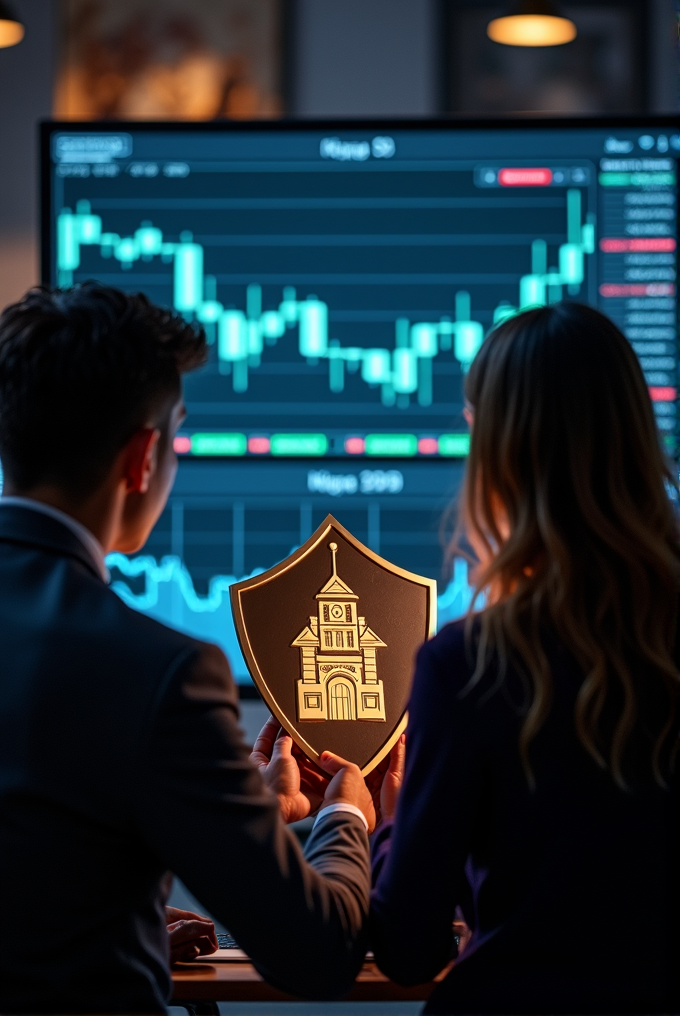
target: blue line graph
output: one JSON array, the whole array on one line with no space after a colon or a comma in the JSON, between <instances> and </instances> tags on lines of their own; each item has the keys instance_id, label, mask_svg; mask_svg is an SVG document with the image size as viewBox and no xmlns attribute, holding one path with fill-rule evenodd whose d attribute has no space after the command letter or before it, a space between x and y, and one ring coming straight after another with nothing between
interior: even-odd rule
<instances>
[{"instance_id":1,"label":"blue line graph","mask_svg":"<svg viewBox=\"0 0 680 1016\"><path fill-rule=\"evenodd\" d=\"M118 552L107 556L107 567L118 570L123 576L134 579L144 575L145 589L136 595L124 581L114 581L111 587L127 605L193 637L218 644L228 657L236 681L250 683L250 677L238 643L229 597L229 587L239 579L232 576L216 575L210 581L208 595L203 597L196 594L190 574L180 557L172 555L163 557L159 563L153 556L144 555L130 559ZM263 569L258 569L253 574L259 574Z\"/></svg>"},{"instance_id":2,"label":"blue line graph","mask_svg":"<svg viewBox=\"0 0 680 1016\"><path fill-rule=\"evenodd\" d=\"M207 595L203 597L196 593L191 576L180 557L172 555L163 557L159 563L154 557L145 555L130 559L119 552L108 555L106 562L110 569L117 569L125 578L134 579L144 576L145 588L141 593L134 593L125 581L114 581L111 587L127 605L191 636L218 644L228 657L235 679L240 683L250 683L250 677L238 643L229 598L229 587L240 578L218 574L211 579ZM438 622L440 626L463 615L471 602L472 590L468 583L468 565L463 559L455 559L452 582L438 599ZM261 574L264 569L257 569L250 574Z\"/></svg>"},{"instance_id":3,"label":"blue line graph","mask_svg":"<svg viewBox=\"0 0 680 1016\"><path fill-rule=\"evenodd\" d=\"M134 593L125 581L114 581L110 587L127 605L161 622L197 638L218 644L228 657L236 682L249 684L251 680L238 642L229 597L229 587L238 580L235 576L216 575L210 580L207 596L201 596L196 593L191 575L180 557L175 555L164 556L159 562L152 556L144 554L132 559L116 551L106 557L107 568L119 571L126 579L145 578L144 592ZM472 600L473 590L469 584L468 567L466 560L457 557L454 562L453 577L448 586L438 598L438 627L465 615ZM3 473L0 464L0 494L2 493ZM250 575L261 574L265 569L257 568Z\"/></svg>"},{"instance_id":4,"label":"blue line graph","mask_svg":"<svg viewBox=\"0 0 680 1016\"><path fill-rule=\"evenodd\" d=\"M145 587L142 593L134 593L124 581L114 581L110 587L127 605L159 621L194 637L220 645L230 661L235 680L240 683L249 683L251 679L240 649L234 625L229 596L229 587L239 579L232 576L216 575L210 580L207 596L201 596L196 593L190 573L180 557L173 555L164 556L159 562L151 555L141 555L132 559L118 552L107 555L107 567L118 571L127 579L145 578ZM469 583L468 566L464 559L455 558L452 581L438 598L438 627L465 615L472 600L473 590ZM2 493L3 473L0 464L0 494ZM265 569L254 569L251 575L261 574Z\"/></svg>"}]
</instances>

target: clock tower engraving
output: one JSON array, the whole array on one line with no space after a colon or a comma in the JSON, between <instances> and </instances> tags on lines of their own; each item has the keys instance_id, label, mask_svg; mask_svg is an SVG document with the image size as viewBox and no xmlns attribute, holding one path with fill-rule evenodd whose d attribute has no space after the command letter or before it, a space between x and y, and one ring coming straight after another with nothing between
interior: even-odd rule
<instances>
[{"instance_id":1,"label":"clock tower engraving","mask_svg":"<svg viewBox=\"0 0 680 1016\"><path fill-rule=\"evenodd\" d=\"M368 626L364 617L358 614L358 597L338 575L336 559L338 547L333 541L329 546L332 558L332 575L315 597L318 604L317 615L309 617L309 623L290 645L300 649L300 677L297 682L297 720L306 721L343 720L386 721L384 702L383 682L377 678L376 650L387 646Z\"/></svg>"}]
</instances>

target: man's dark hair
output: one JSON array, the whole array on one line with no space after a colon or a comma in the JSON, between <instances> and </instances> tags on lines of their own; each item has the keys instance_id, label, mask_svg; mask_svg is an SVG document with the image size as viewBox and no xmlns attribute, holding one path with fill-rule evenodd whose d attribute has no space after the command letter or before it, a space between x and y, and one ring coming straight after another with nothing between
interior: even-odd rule
<instances>
[{"instance_id":1,"label":"man's dark hair","mask_svg":"<svg viewBox=\"0 0 680 1016\"><path fill-rule=\"evenodd\" d=\"M6 308L0 317L0 459L6 474L19 489L27 490L41 483L51 483L80 496L89 494L102 482L117 455L138 428L153 420L180 389L180 375L205 363L207 346L203 329L171 311L155 306L142 294L131 295L92 282L63 291L41 287L30 290L21 301Z\"/></svg>"}]
</instances>

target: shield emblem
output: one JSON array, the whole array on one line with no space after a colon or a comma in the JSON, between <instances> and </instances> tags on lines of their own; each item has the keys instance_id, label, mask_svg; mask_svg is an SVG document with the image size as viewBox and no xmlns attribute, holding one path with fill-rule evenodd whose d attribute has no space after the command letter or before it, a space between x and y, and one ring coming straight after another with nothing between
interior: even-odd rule
<instances>
[{"instance_id":1,"label":"shield emblem","mask_svg":"<svg viewBox=\"0 0 680 1016\"><path fill-rule=\"evenodd\" d=\"M236 630L249 671L270 710L309 758L316 762L325 749L356 763L367 775L390 750L407 724L406 712L416 651L436 629L436 582L397 567L368 549L329 514L313 535L289 557L266 572L232 585L230 593Z\"/></svg>"}]
</instances>

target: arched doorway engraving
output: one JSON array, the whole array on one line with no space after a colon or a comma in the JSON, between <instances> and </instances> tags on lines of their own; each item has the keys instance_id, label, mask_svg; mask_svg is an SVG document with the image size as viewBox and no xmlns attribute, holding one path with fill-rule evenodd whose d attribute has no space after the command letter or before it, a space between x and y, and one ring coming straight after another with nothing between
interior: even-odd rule
<instances>
[{"instance_id":1,"label":"arched doorway engraving","mask_svg":"<svg viewBox=\"0 0 680 1016\"><path fill-rule=\"evenodd\" d=\"M354 697L354 691L347 679L342 677L333 677L328 684L328 719L333 720L354 720L356 716Z\"/></svg>"}]
</instances>

